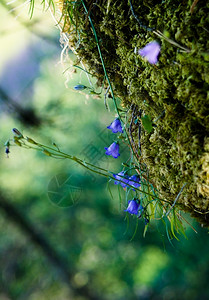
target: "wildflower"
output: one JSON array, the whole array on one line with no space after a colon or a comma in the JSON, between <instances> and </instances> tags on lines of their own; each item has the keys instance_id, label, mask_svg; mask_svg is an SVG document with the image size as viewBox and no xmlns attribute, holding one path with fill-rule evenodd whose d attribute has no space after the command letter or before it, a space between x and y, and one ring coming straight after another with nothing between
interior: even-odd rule
<instances>
[{"instance_id":1,"label":"wildflower","mask_svg":"<svg viewBox=\"0 0 209 300\"><path fill-rule=\"evenodd\" d=\"M120 156L119 151L119 144L115 142L114 142L108 147L103 148L106 150L106 154L105 152L106 155L110 155L114 157L114 158L118 158L116 157Z\"/></svg>"},{"instance_id":2,"label":"wildflower","mask_svg":"<svg viewBox=\"0 0 209 300\"><path fill-rule=\"evenodd\" d=\"M143 48L138 50L139 55L146 58L150 64L156 64L158 60L158 56L160 52L160 46L158 42L154 41L148 44Z\"/></svg>"},{"instance_id":3,"label":"wildflower","mask_svg":"<svg viewBox=\"0 0 209 300\"><path fill-rule=\"evenodd\" d=\"M136 188L140 187L141 184L139 183L140 179L141 178L137 175L133 175L130 177L129 178L127 183L133 187Z\"/></svg>"},{"instance_id":4,"label":"wildflower","mask_svg":"<svg viewBox=\"0 0 209 300\"><path fill-rule=\"evenodd\" d=\"M138 213L139 203L135 200L132 200L128 201L128 206L126 210L123 211L127 212L128 212L128 213L137 215Z\"/></svg>"},{"instance_id":5,"label":"wildflower","mask_svg":"<svg viewBox=\"0 0 209 300\"><path fill-rule=\"evenodd\" d=\"M73 89L81 91L87 88L85 85L77 85L73 87L75 88Z\"/></svg>"},{"instance_id":6,"label":"wildflower","mask_svg":"<svg viewBox=\"0 0 209 300\"><path fill-rule=\"evenodd\" d=\"M128 177L126 176L124 171L121 171L121 172L117 174L113 174L113 177L117 180L113 182L115 183L114 184L118 185L119 184L124 188L128 185L126 184L128 181Z\"/></svg>"},{"instance_id":7,"label":"wildflower","mask_svg":"<svg viewBox=\"0 0 209 300\"><path fill-rule=\"evenodd\" d=\"M111 131L114 133L120 132L123 133L123 132L120 120L117 118L106 128L113 130Z\"/></svg>"},{"instance_id":8,"label":"wildflower","mask_svg":"<svg viewBox=\"0 0 209 300\"><path fill-rule=\"evenodd\" d=\"M137 216L141 217L141 213L143 212L143 207L138 201L138 199L135 199L128 201L128 206L126 210L123 211L130 213L131 214L139 215Z\"/></svg>"}]
</instances>

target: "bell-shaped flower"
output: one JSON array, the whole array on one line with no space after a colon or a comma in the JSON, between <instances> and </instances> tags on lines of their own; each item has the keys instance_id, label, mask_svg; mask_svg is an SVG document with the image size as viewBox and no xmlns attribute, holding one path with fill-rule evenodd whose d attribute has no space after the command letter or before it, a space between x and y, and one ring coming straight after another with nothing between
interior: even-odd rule
<instances>
[{"instance_id":1,"label":"bell-shaped flower","mask_svg":"<svg viewBox=\"0 0 209 300\"><path fill-rule=\"evenodd\" d=\"M127 212L131 214L134 214L140 216L141 216L141 214L143 211L143 206L139 203L138 199L135 199L128 201L128 206L126 210L123 211Z\"/></svg>"},{"instance_id":2,"label":"bell-shaped flower","mask_svg":"<svg viewBox=\"0 0 209 300\"><path fill-rule=\"evenodd\" d=\"M118 185L119 184L124 188L128 185L126 184L128 181L128 176L124 174L126 173L123 171L121 171L121 172L117 174L113 174L113 177L117 180L113 182L115 183L114 184Z\"/></svg>"},{"instance_id":3,"label":"bell-shaped flower","mask_svg":"<svg viewBox=\"0 0 209 300\"><path fill-rule=\"evenodd\" d=\"M117 118L106 128L113 130L111 131L114 133L120 132L123 133L123 131L120 120Z\"/></svg>"},{"instance_id":4,"label":"bell-shaped flower","mask_svg":"<svg viewBox=\"0 0 209 300\"><path fill-rule=\"evenodd\" d=\"M134 175L130 176L127 183L133 187L133 191L135 187L136 188L137 188L141 186L140 182L139 184L140 181L140 177L137 175Z\"/></svg>"},{"instance_id":5,"label":"bell-shaped flower","mask_svg":"<svg viewBox=\"0 0 209 300\"><path fill-rule=\"evenodd\" d=\"M113 158L118 158L116 157L120 156L119 151L119 144L115 142L114 142L108 147L103 148L106 150L105 154L108 155L115 157Z\"/></svg>"},{"instance_id":6,"label":"bell-shaped flower","mask_svg":"<svg viewBox=\"0 0 209 300\"><path fill-rule=\"evenodd\" d=\"M139 55L146 58L150 64L156 64L158 62L158 58L160 51L160 45L157 41L153 41L148 44L143 48L138 50Z\"/></svg>"}]
</instances>

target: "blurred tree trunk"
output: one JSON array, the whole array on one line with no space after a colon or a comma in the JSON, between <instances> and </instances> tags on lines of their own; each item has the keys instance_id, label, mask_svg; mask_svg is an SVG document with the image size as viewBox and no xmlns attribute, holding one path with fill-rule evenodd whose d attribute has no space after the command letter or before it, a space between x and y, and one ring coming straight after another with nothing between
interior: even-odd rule
<instances>
[{"instance_id":1,"label":"blurred tree trunk","mask_svg":"<svg viewBox=\"0 0 209 300\"><path fill-rule=\"evenodd\" d=\"M37 127L40 126L41 122L41 120L39 116L37 116L33 108L24 108L17 103L7 95L1 87L0 88L0 99L7 108L9 112L9 113L13 114L15 118L16 118L25 125L29 126L33 126Z\"/></svg>"}]
</instances>

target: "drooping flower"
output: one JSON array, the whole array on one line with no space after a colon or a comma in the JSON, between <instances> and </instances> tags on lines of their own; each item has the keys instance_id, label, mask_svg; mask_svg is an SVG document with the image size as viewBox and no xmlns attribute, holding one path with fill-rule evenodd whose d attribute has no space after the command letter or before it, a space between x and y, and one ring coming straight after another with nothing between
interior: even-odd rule
<instances>
[{"instance_id":1,"label":"drooping flower","mask_svg":"<svg viewBox=\"0 0 209 300\"><path fill-rule=\"evenodd\" d=\"M80 90L79 91L83 90L87 88L85 85L79 85L81 84L74 86L75 91L76 90Z\"/></svg>"},{"instance_id":2,"label":"drooping flower","mask_svg":"<svg viewBox=\"0 0 209 300\"><path fill-rule=\"evenodd\" d=\"M118 158L116 157L120 156L119 151L119 144L115 142L114 142L108 147L103 148L106 150L106 154L105 152L106 155L110 155L114 157L114 158Z\"/></svg>"},{"instance_id":3,"label":"drooping flower","mask_svg":"<svg viewBox=\"0 0 209 300\"><path fill-rule=\"evenodd\" d=\"M128 213L137 215L138 213L139 203L135 200L132 200L128 201L128 206L126 210L123 211L127 212L128 212Z\"/></svg>"},{"instance_id":4,"label":"drooping flower","mask_svg":"<svg viewBox=\"0 0 209 300\"><path fill-rule=\"evenodd\" d=\"M113 182L115 183L114 184L118 185L119 184L124 188L128 185L126 184L128 181L128 176L124 174L126 173L123 171L121 171L121 172L117 174L113 174L113 177L117 180Z\"/></svg>"},{"instance_id":5,"label":"drooping flower","mask_svg":"<svg viewBox=\"0 0 209 300\"><path fill-rule=\"evenodd\" d=\"M127 183L133 187L133 191L134 189L135 188L141 187L139 186L142 184L139 183L140 179L141 178L137 175L134 175L130 176Z\"/></svg>"},{"instance_id":6,"label":"drooping flower","mask_svg":"<svg viewBox=\"0 0 209 300\"><path fill-rule=\"evenodd\" d=\"M143 206L139 203L138 199L135 199L128 201L128 206L126 210L123 211L127 212L131 214L134 214L140 216L141 216L141 212L143 211Z\"/></svg>"},{"instance_id":7,"label":"drooping flower","mask_svg":"<svg viewBox=\"0 0 209 300\"><path fill-rule=\"evenodd\" d=\"M114 133L120 132L123 133L123 131L120 120L117 118L106 128L113 130L111 131Z\"/></svg>"},{"instance_id":8,"label":"drooping flower","mask_svg":"<svg viewBox=\"0 0 209 300\"><path fill-rule=\"evenodd\" d=\"M160 45L157 41L153 41L148 44L143 48L138 50L139 55L146 58L150 64L156 64L158 61L158 56L160 52Z\"/></svg>"}]
</instances>

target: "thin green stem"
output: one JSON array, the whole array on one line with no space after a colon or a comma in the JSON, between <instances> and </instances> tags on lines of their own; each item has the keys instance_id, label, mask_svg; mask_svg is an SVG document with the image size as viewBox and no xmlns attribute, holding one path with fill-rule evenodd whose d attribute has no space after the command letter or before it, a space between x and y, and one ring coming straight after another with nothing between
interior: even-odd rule
<instances>
[{"instance_id":1,"label":"thin green stem","mask_svg":"<svg viewBox=\"0 0 209 300\"><path fill-rule=\"evenodd\" d=\"M102 64L103 70L109 86L111 93L115 108L118 115L120 121L123 123L121 118L119 110L117 104L114 94L112 86L108 75L106 69L103 58L101 50L98 39L96 31L90 15L88 12L87 8L83 0L81 0L83 6L85 11L88 16L89 21L91 25L94 35L98 50L100 58ZM128 134L126 130L126 128L124 128L125 134L131 149L133 154L137 161L137 156L136 156L134 151L133 150Z\"/></svg>"},{"instance_id":2,"label":"thin green stem","mask_svg":"<svg viewBox=\"0 0 209 300\"><path fill-rule=\"evenodd\" d=\"M55 149L49 146L44 145L36 142L33 140L35 144L35 146L29 145L24 142L30 143L26 140L28 139L22 138L22 142L21 146L27 149L31 149L40 151L44 152L44 150L48 151L45 154L54 158L64 158L72 160L76 162L88 170L97 174L113 180L115 181L114 173L109 171L109 170L99 167L88 162L86 162L74 156L67 154L63 152L58 149ZM160 198L155 195L151 194L148 188L148 192L143 189L136 188L134 189L141 193L151 197L161 202L161 201L169 203L171 206L171 202ZM124 183L123 180L118 179L116 180L120 183ZM132 188L134 187L128 183L125 184L129 187Z\"/></svg>"}]
</instances>

